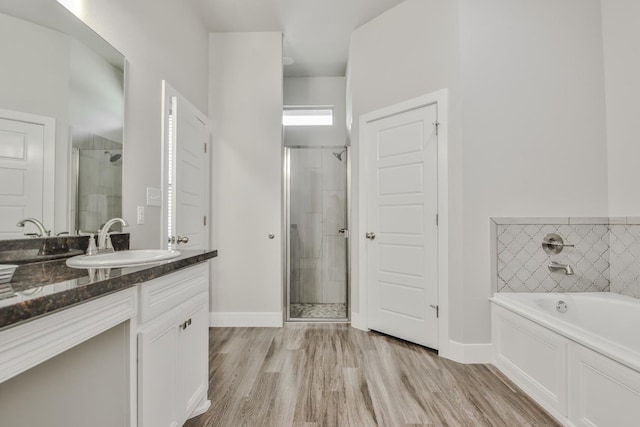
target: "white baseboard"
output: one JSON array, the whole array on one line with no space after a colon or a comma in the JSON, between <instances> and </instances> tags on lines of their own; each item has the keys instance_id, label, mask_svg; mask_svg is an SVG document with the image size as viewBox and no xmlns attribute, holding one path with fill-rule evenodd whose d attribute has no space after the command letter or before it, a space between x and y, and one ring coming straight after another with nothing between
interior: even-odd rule
<instances>
[{"instance_id":1,"label":"white baseboard","mask_svg":"<svg viewBox=\"0 0 640 427\"><path fill-rule=\"evenodd\" d=\"M449 340L449 344L447 354L442 354L440 355L454 361L465 364L492 363L493 354L492 349L492 343L484 344L465 344L457 342L458 341Z\"/></svg>"},{"instance_id":2,"label":"white baseboard","mask_svg":"<svg viewBox=\"0 0 640 427\"><path fill-rule=\"evenodd\" d=\"M369 330L364 323L362 316L361 317L359 313L351 312L351 326L356 329L367 331Z\"/></svg>"},{"instance_id":3,"label":"white baseboard","mask_svg":"<svg viewBox=\"0 0 640 427\"><path fill-rule=\"evenodd\" d=\"M205 413L209 409L211 405L211 401L205 398L200 402L198 406L194 409L193 413L189 415L189 419L196 417Z\"/></svg>"},{"instance_id":4,"label":"white baseboard","mask_svg":"<svg viewBox=\"0 0 640 427\"><path fill-rule=\"evenodd\" d=\"M283 327L283 312L210 312L210 327Z\"/></svg>"}]
</instances>

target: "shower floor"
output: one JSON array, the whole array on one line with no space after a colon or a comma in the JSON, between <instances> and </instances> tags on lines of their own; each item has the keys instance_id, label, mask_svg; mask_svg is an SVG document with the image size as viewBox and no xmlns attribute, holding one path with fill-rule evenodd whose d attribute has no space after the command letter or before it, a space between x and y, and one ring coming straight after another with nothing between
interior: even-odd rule
<instances>
[{"instance_id":1,"label":"shower floor","mask_svg":"<svg viewBox=\"0 0 640 427\"><path fill-rule=\"evenodd\" d=\"M331 319L346 319L347 315L346 304L342 303L292 303L290 307L290 316L292 319L309 318L324 319L322 318Z\"/></svg>"}]
</instances>

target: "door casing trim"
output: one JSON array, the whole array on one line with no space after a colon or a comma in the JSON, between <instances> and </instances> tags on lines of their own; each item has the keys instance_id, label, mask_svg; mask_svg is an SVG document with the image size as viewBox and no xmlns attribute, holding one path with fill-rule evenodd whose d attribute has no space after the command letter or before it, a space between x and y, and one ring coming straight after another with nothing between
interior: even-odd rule
<instances>
[{"instance_id":1,"label":"door casing trim","mask_svg":"<svg viewBox=\"0 0 640 427\"><path fill-rule=\"evenodd\" d=\"M358 170L358 229L361 235L356 237L359 250L358 270L359 268L358 283L353 283L352 292L357 286L359 309L357 313L352 310L352 327L368 331L367 306L368 297L367 276L367 247L364 233L367 229L367 214L368 198L366 182L367 178L367 124L394 115L435 104L437 105L438 136L437 172L438 210L438 301L439 310L438 333L438 351L441 356L449 358L449 302L448 265L448 232L449 226L448 195L448 90L446 88L361 115L359 119L358 154L359 165Z\"/></svg>"},{"instance_id":2,"label":"door casing trim","mask_svg":"<svg viewBox=\"0 0 640 427\"><path fill-rule=\"evenodd\" d=\"M213 239L212 232L215 228L213 224L214 219L211 207L212 191L211 181L212 167L212 153L214 149L211 136L212 123L208 117L186 99L165 80L162 80L162 130L161 134L162 154L161 181L162 198L161 219L160 248L168 249L167 230L168 226L167 201L168 182L167 175L169 168L168 163L169 157L168 153L170 132L169 127L169 111L172 103L167 101L174 98L179 99L181 103L187 104L196 114L196 118L205 126L207 133L207 148L205 158L206 169L205 176L205 198L204 202L207 221L204 232L205 240L205 246L209 248ZM176 129L174 126L173 133L174 138L176 133ZM175 167L172 168L175 174Z\"/></svg>"}]
</instances>

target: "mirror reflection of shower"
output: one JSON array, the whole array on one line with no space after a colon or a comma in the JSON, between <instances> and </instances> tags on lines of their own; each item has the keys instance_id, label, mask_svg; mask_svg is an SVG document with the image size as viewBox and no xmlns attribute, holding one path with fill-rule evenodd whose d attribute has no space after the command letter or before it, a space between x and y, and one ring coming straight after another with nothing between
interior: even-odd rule
<instances>
[{"instance_id":1,"label":"mirror reflection of shower","mask_svg":"<svg viewBox=\"0 0 640 427\"><path fill-rule=\"evenodd\" d=\"M112 154L112 153L108 151L104 151L104 154L108 155L110 157L109 159L110 163L113 163L119 160L122 156L121 154L115 153L117 154Z\"/></svg>"},{"instance_id":2,"label":"mirror reflection of shower","mask_svg":"<svg viewBox=\"0 0 640 427\"><path fill-rule=\"evenodd\" d=\"M73 182L70 197L73 205L71 210L74 214L71 219L75 231L90 232L95 233L108 219L122 216L122 162L123 156L122 143L76 128L72 128L72 143L71 174Z\"/></svg>"},{"instance_id":3,"label":"mirror reflection of shower","mask_svg":"<svg viewBox=\"0 0 640 427\"><path fill-rule=\"evenodd\" d=\"M332 153L334 157L335 157L340 161L344 160L342 158L342 157L345 152L346 154L346 149L345 149L340 152L334 152Z\"/></svg>"}]
</instances>

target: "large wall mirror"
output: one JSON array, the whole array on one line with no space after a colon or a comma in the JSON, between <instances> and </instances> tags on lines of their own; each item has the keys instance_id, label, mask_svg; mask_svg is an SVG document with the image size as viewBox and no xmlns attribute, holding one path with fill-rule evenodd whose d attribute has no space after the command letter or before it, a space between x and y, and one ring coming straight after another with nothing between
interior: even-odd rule
<instances>
[{"instance_id":1,"label":"large wall mirror","mask_svg":"<svg viewBox=\"0 0 640 427\"><path fill-rule=\"evenodd\" d=\"M55 0L0 0L0 53L2 60L0 71L0 239L18 239L39 230L29 223L23 228L16 226L21 219L31 217L42 221L51 235L82 232L96 232L109 218L121 216L124 109L124 57L114 48Z\"/></svg>"}]
</instances>

